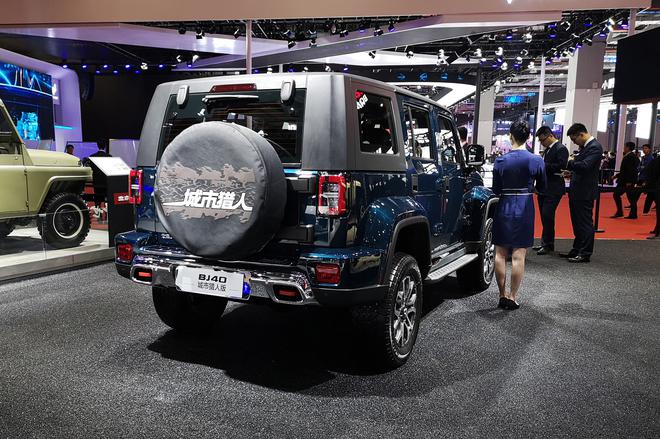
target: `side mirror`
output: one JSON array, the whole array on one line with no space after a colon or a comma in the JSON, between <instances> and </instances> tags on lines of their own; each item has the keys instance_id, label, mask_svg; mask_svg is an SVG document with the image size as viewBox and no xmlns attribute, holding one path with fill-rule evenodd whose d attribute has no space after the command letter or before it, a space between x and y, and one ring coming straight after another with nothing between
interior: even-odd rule
<instances>
[{"instance_id":1,"label":"side mirror","mask_svg":"<svg viewBox=\"0 0 660 439\"><path fill-rule=\"evenodd\" d=\"M467 147L467 151L466 164L472 167L478 167L483 165L485 160L485 150L484 146L476 144L472 144Z\"/></svg>"}]
</instances>

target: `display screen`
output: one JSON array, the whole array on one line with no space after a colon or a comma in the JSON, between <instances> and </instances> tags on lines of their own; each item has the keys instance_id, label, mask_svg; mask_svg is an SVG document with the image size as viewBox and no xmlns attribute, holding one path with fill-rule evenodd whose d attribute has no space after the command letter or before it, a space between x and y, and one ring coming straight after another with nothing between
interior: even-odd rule
<instances>
[{"instance_id":1,"label":"display screen","mask_svg":"<svg viewBox=\"0 0 660 439\"><path fill-rule=\"evenodd\" d=\"M622 39L617 42L617 58L613 96L614 104L632 104L649 103L660 98L660 83L657 68L651 67L660 57L660 28L656 28Z\"/></svg>"},{"instance_id":2,"label":"display screen","mask_svg":"<svg viewBox=\"0 0 660 439\"><path fill-rule=\"evenodd\" d=\"M15 124L19 133L24 140L39 140L54 139L53 102L52 92L53 88L52 79L49 75L7 63L0 65L0 96Z\"/></svg>"}]
</instances>

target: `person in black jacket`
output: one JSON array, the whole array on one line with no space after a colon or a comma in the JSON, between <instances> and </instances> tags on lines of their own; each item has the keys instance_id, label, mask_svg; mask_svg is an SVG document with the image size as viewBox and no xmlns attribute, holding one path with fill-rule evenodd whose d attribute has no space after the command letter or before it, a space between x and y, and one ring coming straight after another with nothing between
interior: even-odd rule
<instances>
[{"instance_id":1,"label":"person in black jacket","mask_svg":"<svg viewBox=\"0 0 660 439\"><path fill-rule=\"evenodd\" d=\"M635 148L635 143L631 142L626 142L624 146L624 156L621 163L620 172L613 177L617 180L617 185L614 191L614 199L616 204L617 212L610 218L618 218L623 217L622 195L625 193L631 205L631 210L628 219L637 219L637 198L634 193L637 180L639 165L640 162L634 152Z\"/></svg>"},{"instance_id":2,"label":"person in black jacket","mask_svg":"<svg viewBox=\"0 0 660 439\"><path fill-rule=\"evenodd\" d=\"M602 145L589 133L584 125L580 123L575 123L568 129L567 133L573 143L579 146L579 154L574 157L570 157L566 167L571 176L571 180L569 192L569 203L571 219L575 238L572 250L567 254L560 256L568 258L569 262L578 263L590 262L590 258L593 253L595 233L593 219L593 212L594 202L599 194L598 185L600 164L603 152Z\"/></svg>"},{"instance_id":3,"label":"person in black jacket","mask_svg":"<svg viewBox=\"0 0 660 439\"><path fill-rule=\"evenodd\" d=\"M543 229L542 234L541 245L533 248L540 255L544 255L550 252L554 251L555 235L555 218L556 210L565 192L565 181L561 174L562 170L566 169L569 154L567 149L554 135L551 129L546 126L542 126L537 130L536 135L545 149L543 154L547 179L547 187L544 193L538 195L538 199L539 207Z\"/></svg>"},{"instance_id":4,"label":"person in black jacket","mask_svg":"<svg viewBox=\"0 0 660 439\"><path fill-rule=\"evenodd\" d=\"M652 162L648 166L647 171L646 190L649 197L653 196L656 202L656 206L660 205L660 155L654 158ZM656 208L656 222L654 230L650 231L651 235L646 239L656 239L660 238L660 214L659 209Z\"/></svg>"}]
</instances>

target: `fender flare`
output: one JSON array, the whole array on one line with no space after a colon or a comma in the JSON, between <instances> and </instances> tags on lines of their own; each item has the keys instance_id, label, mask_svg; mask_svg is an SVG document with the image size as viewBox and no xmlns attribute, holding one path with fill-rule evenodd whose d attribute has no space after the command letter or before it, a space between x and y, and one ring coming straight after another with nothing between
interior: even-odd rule
<instances>
[{"instance_id":1,"label":"fender flare","mask_svg":"<svg viewBox=\"0 0 660 439\"><path fill-rule=\"evenodd\" d=\"M391 268L391 264L394 257L395 251L401 231L408 227L420 224L422 224L426 232L426 239L424 242L428 243L428 247L424 252L427 261L419 261L420 265L420 270L424 271L431 267L430 230L428 219L423 216L414 216L401 219L396 223L387 249L385 269L381 274L381 284L385 283L387 274Z\"/></svg>"}]
</instances>

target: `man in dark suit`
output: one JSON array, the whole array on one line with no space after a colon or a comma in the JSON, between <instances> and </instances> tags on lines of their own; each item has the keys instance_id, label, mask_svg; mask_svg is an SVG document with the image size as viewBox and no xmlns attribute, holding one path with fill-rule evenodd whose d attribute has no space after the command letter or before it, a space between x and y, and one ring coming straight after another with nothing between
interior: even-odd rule
<instances>
[{"instance_id":1,"label":"man in dark suit","mask_svg":"<svg viewBox=\"0 0 660 439\"><path fill-rule=\"evenodd\" d=\"M571 182L569 192L569 203L571 219L575 238L572 249L569 253L561 256L568 258L569 262L578 263L590 262L590 258L593 252L595 233L593 219L593 212L594 202L599 194L598 188L600 164L603 152L602 145L589 133L584 125L580 123L575 123L568 129L567 133L573 143L579 146L579 155L569 158L567 169L571 174Z\"/></svg>"},{"instance_id":2,"label":"man in dark suit","mask_svg":"<svg viewBox=\"0 0 660 439\"><path fill-rule=\"evenodd\" d=\"M625 193L631 205L631 210L628 219L637 219L637 198L634 192L637 181L639 165L640 161L635 154L635 143L631 142L626 142L624 146L624 156L621 163L620 171L613 178L617 180L617 185L614 191L614 199L616 204L617 210L615 214L610 218L618 218L623 217L622 195Z\"/></svg>"},{"instance_id":3,"label":"man in dark suit","mask_svg":"<svg viewBox=\"0 0 660 439\"><path fill-rule=\"evenodd\" d=\"M537 130L536 135L544 149L544 158L547 180L547 187L545 192L538 195L539 208L543 227L541 245L533 248L540 255L544 255L554 251L555 235L555 216L556 210L565 192L565 184L564 179L561 174L562 170L566 169L569 153L567 148L555 137L551 129L546 126L542 126Z\"/></svg>"}]
</instances>

